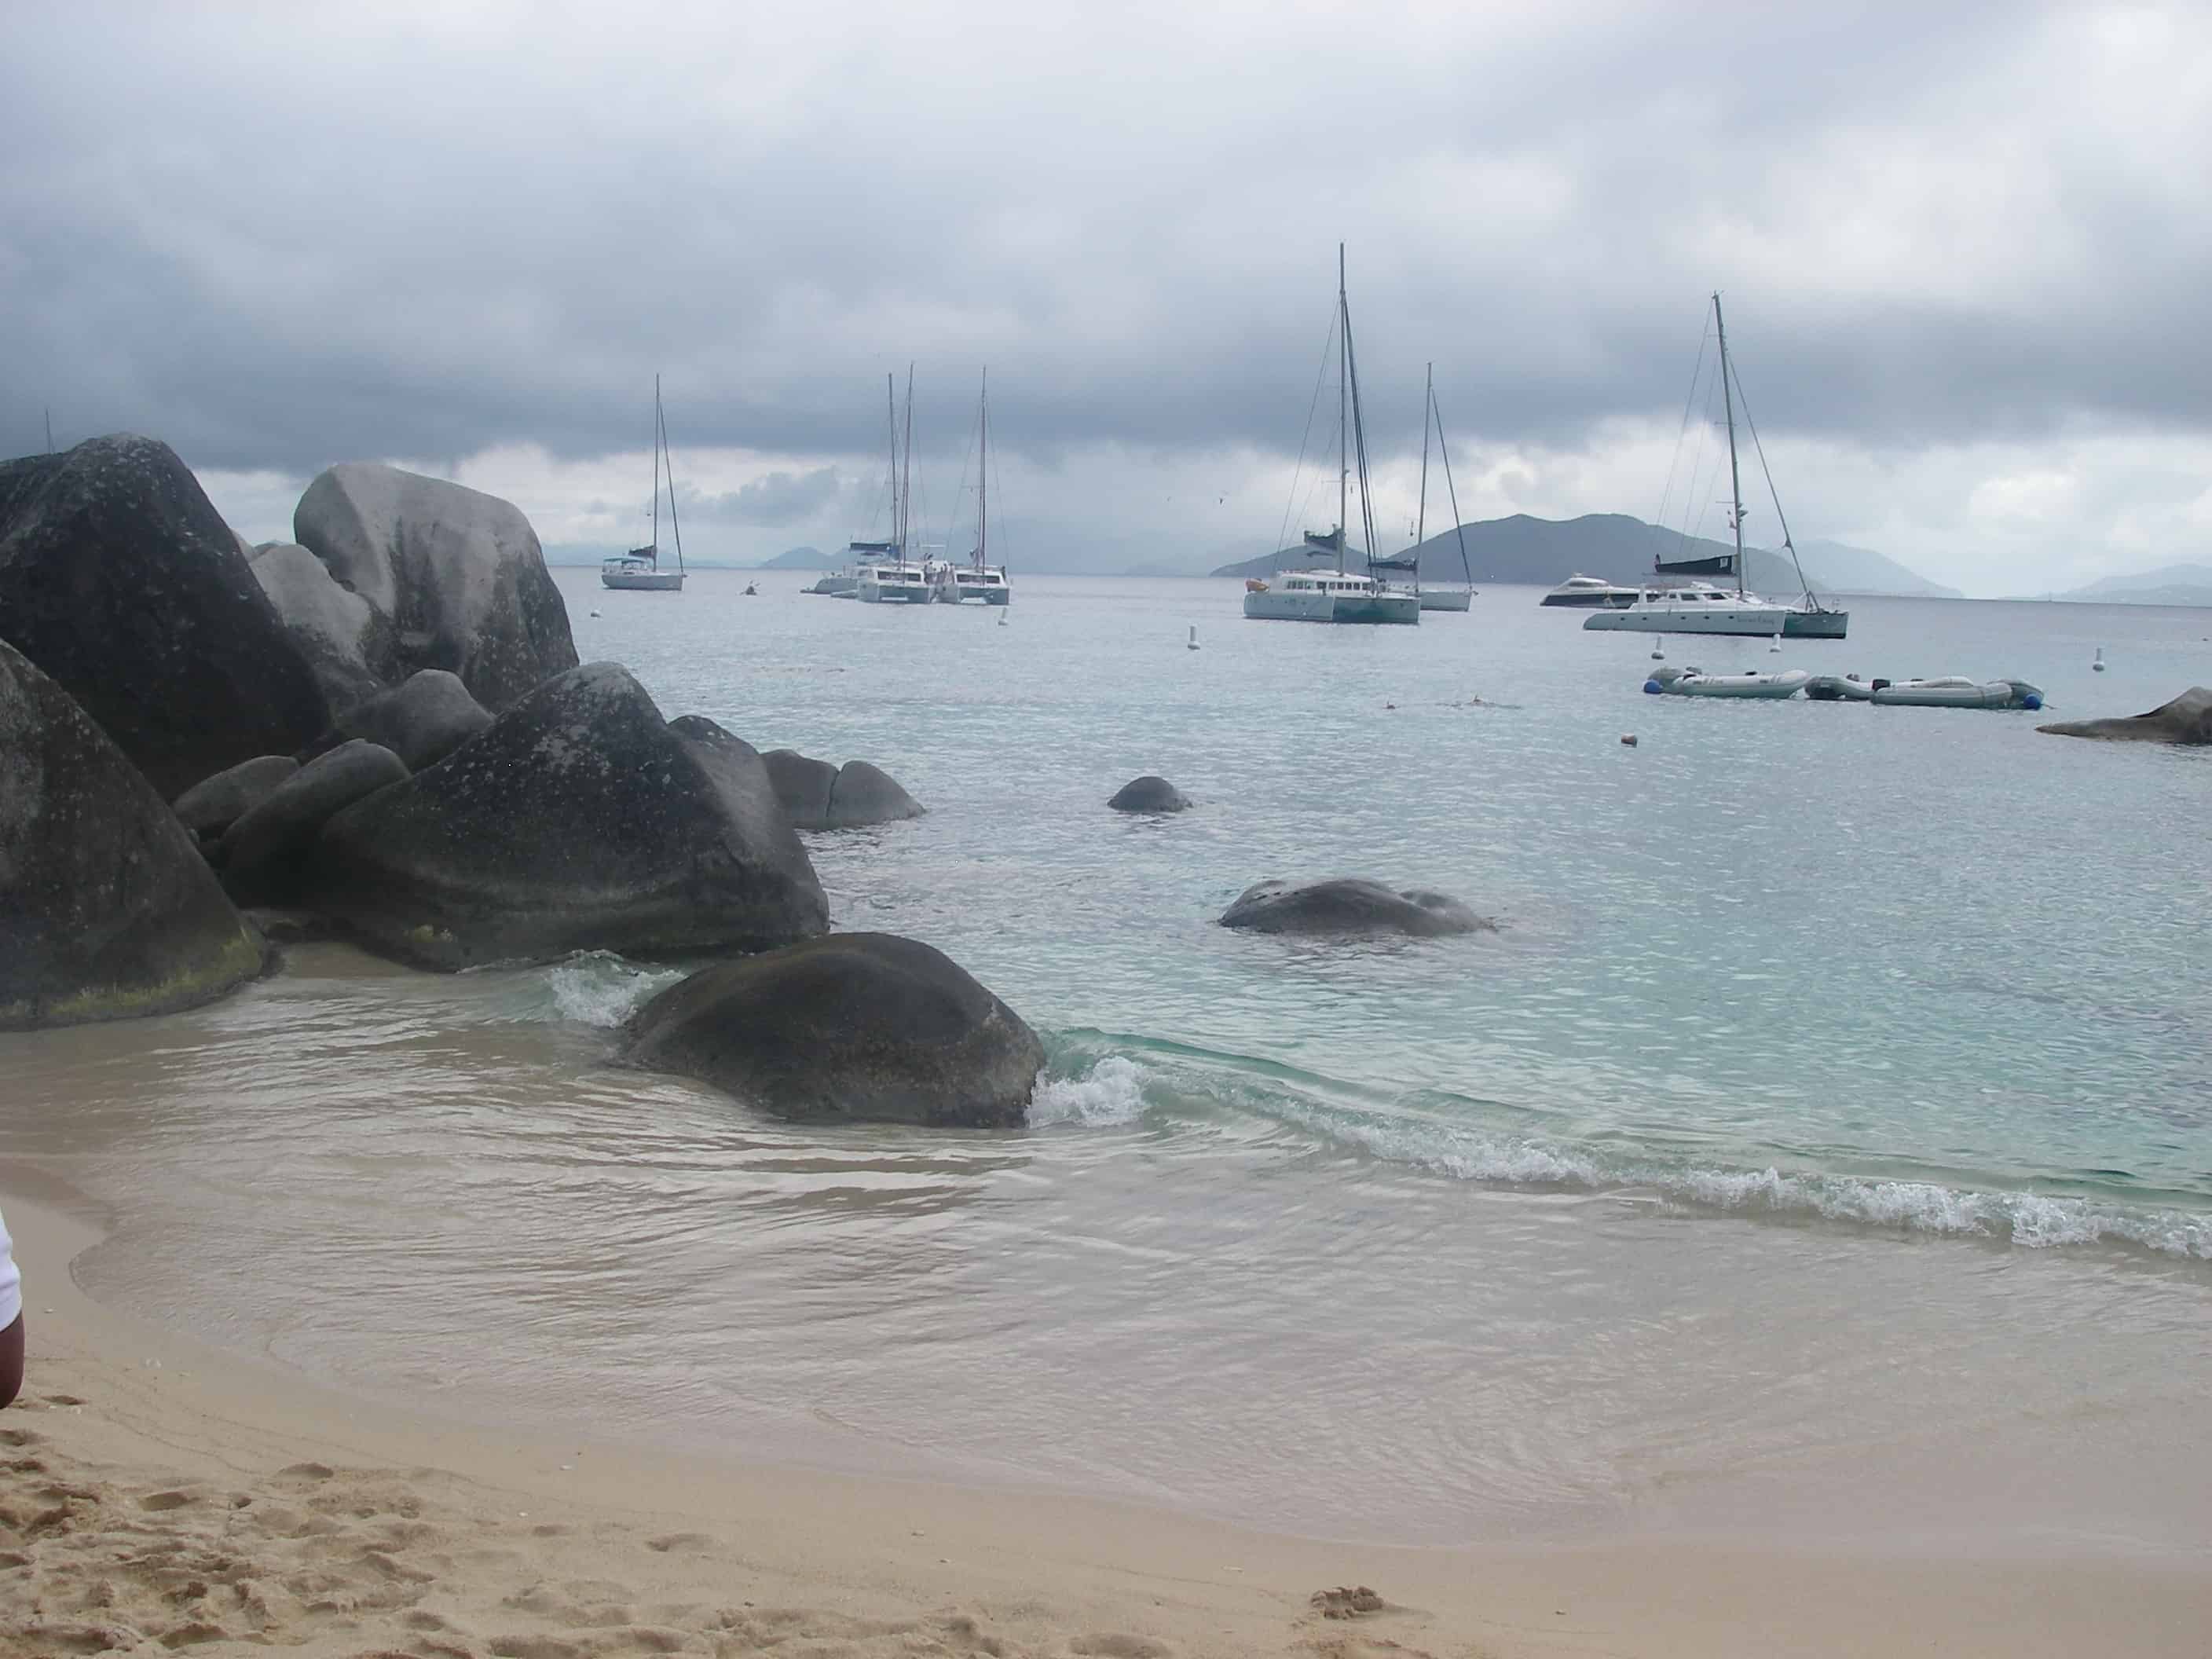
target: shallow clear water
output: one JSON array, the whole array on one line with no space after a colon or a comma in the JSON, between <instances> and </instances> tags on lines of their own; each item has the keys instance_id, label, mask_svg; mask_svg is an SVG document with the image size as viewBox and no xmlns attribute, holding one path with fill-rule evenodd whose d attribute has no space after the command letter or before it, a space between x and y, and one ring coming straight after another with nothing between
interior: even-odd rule
<instances>
[{"instance_id":1,"label":"shallow clear water","mask_svg":"<svg viewBox=\"0 0 2212 1659\"><path fill-rule=\"evenodd\" d=\"M684 596L606 593L562 571L580 653L627 662L668 714L706 713L757 744L882 763L932 809L917 822L811 842L839 927L908 933L941 945L1044 1031L1053 1064L1025 1133L793 1130L690 1085L611 1066L612 1024L673 971L600 958L437 979L326 947L216 1009L102 1031L1 1039L0 1146L53 1164L118 1208L122 1226L84 1269L100 1294L374 1390L826 1461L1040 1481L1177 1503L1300 1531L1428 1539L1651 1523L1743 1526L1749 1505L1845 1530L2212 1547L2202 1465L2212 1440L2212 1095L2202 832L2212 755L2056 740L2021 714L1645 698L1650 639L1598 634L1509 588L1408 631L1244 623L1233 583L1020 579L1012 611L873 608L799 594L799 576L701 573ZM1857 600L1848 642L1669 641L1678 664L2026 677L2062 716L2136 711L2212 676L2212 612ZM1251 880L1333 873L1443 888L1501 922L1471 939L1345 946L1229 934L1212 918ZM1102 806L1122 781L1156 769L1199 803L1177 819L1127 820Z\"/></svg>"}]
</instances>

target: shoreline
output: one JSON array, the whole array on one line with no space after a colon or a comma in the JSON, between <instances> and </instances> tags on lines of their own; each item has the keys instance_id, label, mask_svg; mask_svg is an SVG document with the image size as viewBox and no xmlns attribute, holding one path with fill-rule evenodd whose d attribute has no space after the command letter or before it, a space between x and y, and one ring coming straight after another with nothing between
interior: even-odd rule
<instances>
[{"instance_id":1,"label":"shoreline","mask_svg":"<svg viewBox=\"0 0 2212 1659\"><path fill-rule=\"evenodd\" d=\"M637 1650L745 1655L809 1638L816 1651L1117 1655L1426 1652L1495 1655L1891 1654L1913 1644L1969 1654L2193 1654L2212 1621L2212 1564L2075 1553L1995 1559L1663 1538L1428 1547L1327 1544L1109 1500L777 1467L744 1453L702 1457L529 1429L489 1431L351 1396L316 1379L141 1323L90 1299L67 1266L103 1237L82 1199L18 1166L0 1177L0 1199L25 1266L30 1358L23 1399L1 1418L0 1655L116 1650L165 1641L218 1656L279 1644L311 1654L410 1654L429 1659L561 1659ZM1383 1608L1337 1620L1310 1605L1316 1592L1371 1585Z\"/></svg>"}]
</instances>

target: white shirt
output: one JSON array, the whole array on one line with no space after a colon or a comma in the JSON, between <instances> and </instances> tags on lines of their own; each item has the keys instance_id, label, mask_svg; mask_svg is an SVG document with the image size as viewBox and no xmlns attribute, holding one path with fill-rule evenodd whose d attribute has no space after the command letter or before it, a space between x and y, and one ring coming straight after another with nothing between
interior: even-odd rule
<instances>
[{"instance_id":1,"label":"white shirt","mask_svg":"<svg viewBox=\"0 0 2212 1659\"><path fill-rule=\"evenodd\" d=\"M12 1243L6 1230L3 1218L0 1218L0 1330L5 1330L21 1313L20 1272L13 1261Z\"/></svg>"}]
</instances>

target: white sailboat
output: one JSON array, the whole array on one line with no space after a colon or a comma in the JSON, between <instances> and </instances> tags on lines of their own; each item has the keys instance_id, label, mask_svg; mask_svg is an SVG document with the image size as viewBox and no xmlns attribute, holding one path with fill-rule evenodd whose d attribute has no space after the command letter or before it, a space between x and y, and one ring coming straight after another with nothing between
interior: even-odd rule
<instances>
[{"instance_id":1,"label":"white sailboat","mask_svg":"<svg viewBox=\"0 0 2212 1659\"><path fill-rule=\"evenodd\" d=\"M1429 364L1425 379L1424 449L1414 545L1417 549L1424 544L1430 428L1433 423L1438 453L1443 466L1464 579L1464 586L1421 586L1419 590L1419 608L1424 611L1468 612L1474 595L1471 565L1466 549L1463 527L1460 520L1442 427L1441 414L1433 389L1433 363Z\"/></svg>"},{"instance_id":2,"label":"white sailboat","mask_svg":"<svg viewBox=\"0 0 2212 1659\"><path fill-rule=\"evenodd\" d=\"M655 377L655 427L653 501L653 537L648 544L602 561L602 583L606 588L631 591L681 591L684 575L672 476L672 464L669 457L659 375ZM663 470L666 471L670 521L676 542L677 568L666 570L659 565L658 526Z\"/></svg>"},{"instance_id":3,"label":"white sailboat","mask_svg":"<svg viewBox=\"0 0 2212 1659\"><path fill-rule=\"evenodd\" d=\"M903 436L901 433L893 378L886 375L887 407L891 434L891 538L885 542L853 542L848 549L854 556L854 598L865 604L928 604L933 599L927 570L907 556L909 521L913 380L909 365Z\"/></svg>"},{"instance_id":4,"label":"white sailboat","mask_svg":"<svg viewBox=\"0 0 2212 1659\"><path fill-rule=\"evenodd\" d=\"M1736 440L1735 398L1739 390L1728 352L1720 295L1715 292L1712 303L1729 448L1730 487L1729 519L1734 538L1734 553L1674 561L1655 558L1655 575L1629 605L1594 612L1583 623L1585 629L1771 637L1843 639L1847 633L1849 611L1824 606L1806 583L1776 496L1776 512L1803 592L1799 601L1787 604L1762 599L1744 590L1743 504ZM1669 584L1664 577L1734 576L1733 592L1700 580Z\"/></svg>"},{"instance_id":5,"label":"white sailboat","mask_svg":"<svg viewBox=\"0 0 2212 1659\"><path fill-rule=\"evenodd\" d=\"M1344 249L1340 243L1340 280L1336 323L1339 342L1340 428L1339 510L1337 525L1327 536L1305 532L1302 544L1308 556L1334 555L1335 569L1280 569L1271 579L1249 579L1243 605L1246 618L1365 624L1418 624L1421 610L1417 588L1393 586L1378 573L1399 562L1375 561L1372 513L1344 275ZM1346 569L1349 483L1355 447L1369 567L1364 574Z\"/></svg>"},{"instance_id":6,"label":"white sailboat","mask_svg":"<svg viewBox=\"0 0 2212 1659\"><path fill-rule=\"evenodd\" d=\"M998 607L1010 604L1011 589L1006 568L988 562L989 524L988 465L989 445L988 401L988 369L979 394L977 511L976 540L970 561L963 565L947 561L936 567L933 575L935 597L942 602L955 604L971 599Z\"/></svg>"}]
</instances>

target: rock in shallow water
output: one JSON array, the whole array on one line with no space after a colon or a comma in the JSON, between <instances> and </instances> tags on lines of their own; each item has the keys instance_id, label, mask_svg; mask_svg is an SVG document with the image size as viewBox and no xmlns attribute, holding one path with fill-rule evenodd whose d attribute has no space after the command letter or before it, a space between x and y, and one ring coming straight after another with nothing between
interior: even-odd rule
<instances>
[{"instance_id":1,"label":"rock in shallow water","mask_svg":"<svg viewBox=\"0 0 2212 1659\"><path fill-rule=\"evenodd\" d=\"M927 810L882 769L865 761L849 761L841 768L790 750L776 750L762 756L778 796L796 828L811 832L858 828L918 817Z\"/></svg>"},{"instance_id":2,"label":"rock in shallow water","mask_svg":"<svg viewBox=\"0 0 2212 1659\"><path fill-rule=\"evenodd\" d=\"M1218 919L1223 927L1268 933L1324 935L1396 933L1420 938L1496 930L1496 922L1476 915L1456 898L1426 890L1396 890L1364 878L1335 878L1307 884L1267 880L1245 890Z\"/></svg>"},{"instance_id":3,"label":"rock in shallow water","mask_svg":"<svg viewBox=\"0 0 2212 1659\"><path fill-rule=\"evenodd\" d=\"M751 749L696 716L665 723L646 691L617 664L580 666L545 683L442 763L341 813L326 825L316 849L311 904L332 913L371 946L424 966L451 970L492 960L545 957L591 948L653 957L768 949L824 932L828 908L817 877Z\"/></svg>"},{"instance_id":4,"label":"rock in shallow water","mask_svg":"<svg viewBox=\"0 0 2212 1659\"><path fill-rule=\"evenodd\" d=\"M212 1000L262 970L263 943L238 915L174 813L93 720L51 679L5 643L0 643L0 1030L36 1028L164 1012Z\"/></svg>"},{"instance_id":5,"label":"rock in shallow water","mask_svg":"<svg viewBox=\"0 0 2212 1659\"><path fill-rule=\"evenodd\" d=\"M936 1127L1011 1127L1023 1122L1045 1054L1034 1031L1000 1000L933 946L893 935L842 933L706 969L655 997L629 1021L627 1059L642 1066L691 1076L781 1116L804 1121L874 1121Z\"/></svg>"},{"instance_id":6,"label":"rock in shallow water","mask_svg":"<svg viewBox=\"0 0 2212 1659\"><path fill-rule=\"evenodd\" d=\"M2127 741L2143 741L2194 745L2212 744L2212 690L2198 685L2158 708L2136 716L2048 724L2037 727L2039 732L2051 734Z\"/></svg>"},{"instance_id":7,"label":"rock in shallow water","mask_svg":"<svg viewBox=\"0 0 2212 1659\"><path fill-rule=\"evenodd\" d=\"M1174 813L1187 810L1192 803L1173 785L1163 777L1146 774L1127 783L1107 803L1110 809L1133 813Z\"/></svg>"}]
</instances>

